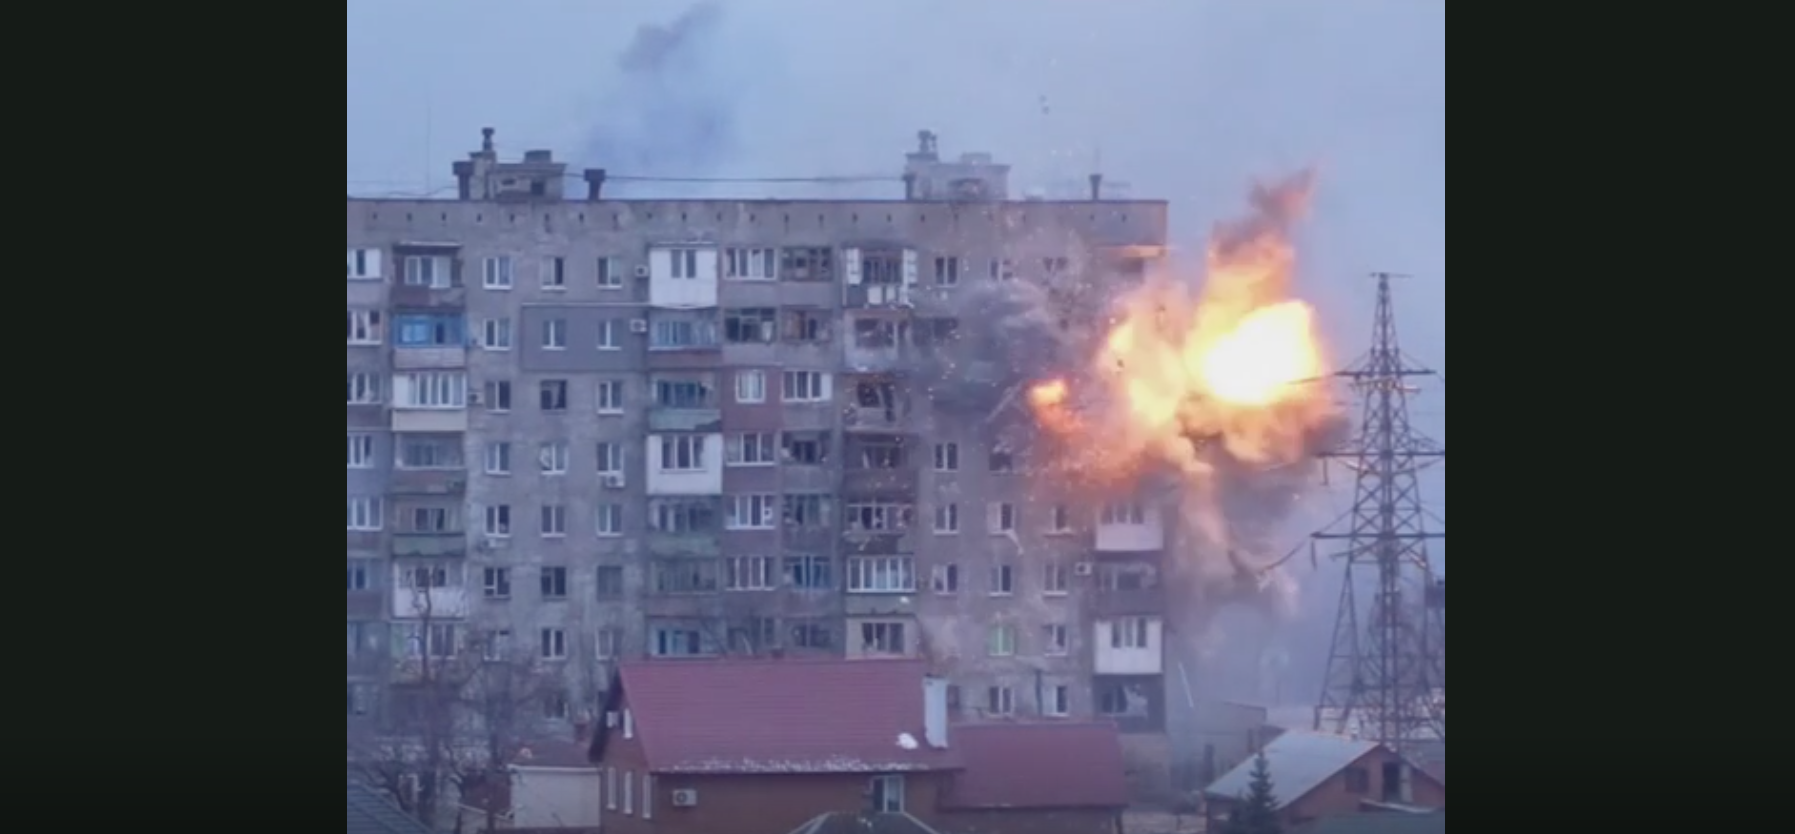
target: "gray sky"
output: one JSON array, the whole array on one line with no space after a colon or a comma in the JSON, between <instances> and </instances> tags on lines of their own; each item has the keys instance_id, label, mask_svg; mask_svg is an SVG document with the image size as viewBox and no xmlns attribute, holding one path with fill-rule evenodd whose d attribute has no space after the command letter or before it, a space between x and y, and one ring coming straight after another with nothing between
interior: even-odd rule
<instances>
[{"instance_id":1,"label":"gray sky","mask_svg":"<svg viewBox=\"0 0 1795 834\"><path fill-rule=\"evenodd\" d=\"M919 127L937 131L944 154L986 150L1017 166L1012 188L1084 177L1100 149L1105 175L1131 184L1133 196L1171 199L1174 242L1197 248L1214 219L1240 211L1248 181L1315 164L1320 173L1315 209L1300 239L1304 293L1318 306L1334 352L1349 358L1364 349L1372 286L1362 275L1377 268L1416 276L1398 287L1399 325L1410 353L1444 370L1444 4L1435 0L853 0L721 0L721 13L674 87L693 106L720 110L728 128L695 174L731 176L896 175ZM348 9L348 180L351 193L416 192L449 185L448 164L478 146L480 126L494 126L502 155L546 147L572 162L628 174L619 161L590 158L594 142L658 96L627 88L617 61L641 24L669 22L686 7L666 0L361 0ZM1444 442L1444 392L1435 384L1417 405L1417 424ZM1443 516L1444 475L1429 487Z\"/></svg>"}]
</instances>

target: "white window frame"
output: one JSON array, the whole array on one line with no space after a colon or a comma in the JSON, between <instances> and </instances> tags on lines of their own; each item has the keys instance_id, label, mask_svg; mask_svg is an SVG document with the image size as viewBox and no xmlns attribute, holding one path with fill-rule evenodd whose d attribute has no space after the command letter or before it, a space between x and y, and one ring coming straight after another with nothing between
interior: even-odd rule
<instances>
[{"instance_id":1,"label":"white window frame","mask_svg":"<svg viewBox=\"0 0 1795 834\"><path fill-rule=\"evenodd\" d=\"M1071 713L1071 687L1066 684L1053 684L1045 687L1044 694L1046 702L1041 705L1042 716L1059 718L1068 717Z\"/></svg>"},{"instance_id":2,"label":"white window frame","mask_svg":"<svg viewBox=\"0 0 1795 834\"><path fill-rule=\"evenodd\" d=\"M553 292L563 292L567 290L566 273L566 259L562 256L545 256L541 260L539 281L542 290Z\"/></svg>"},{"instance_id":3,"label":"white window frame","mask_svg":"<svg viewBox=\"0 0 1795 834\"><path fill-rule=\"evenodd\" d=\"M773 556L736 556L727 558L725 566L724 591L755 591L772 590L776 588L779 580L777 561Z\"/></svg>"},{"instance_id":4,"label":"white window frame","mask_svg":"<svg viewBox=\"0 0 1795 834\"><path fill-rule=\"evenodd\" d=\"M624 286L622 265L620 260L613 256L600 256L596 262L596 285L601 289L620 289Z\"/></svg>"},{"instance_id":5,"label":"white window frame","mask_svg":"<svg viewBox=\"0 0 1795 834\"><path fill-rule=\"evenodd\" d=\"M776 494L757 493L734 495L730 497L725 520L725 530L768 530L775 529L779 518L779 498Z\"/></svg>"},{"instance_id":6,"label":"white window frame","mask_svg":"<svg viewBox=\"0 0 1795 834\"><path fill-rule=\"evenodd\" d=\"M403 376L407 382L404 402L399 404L402 408L424 410L458 410L467 408L467 374L460 372L411 372Z\"/></svg>"},{"instance_id":7,"label":"white window frame","mask_svg":"<svg viewBox=\"0 0 1795 834\"><path fill-rule=\"evenodd\" d=\"M568 346L568 323L566 319L546 319L542 321L541 346L543 350L558 351L565 351Z\"/></svg>"},{"instance_id":8,"label":"white window frame","mask_svg":"<svg viewBox=\"0 0 1795 834\"><path fill-rule=\"evenodd\" d=\"M652 790L652 774L645 771L641 776L641 815L644 820L651 820L654 801Z\"/></svg>"},{"instance_id":9,"label":"white window frame","mask_svg":"<svg viewBox=\"0 0 1795 834\"><path fill-rule=\"evenodd\" d=\"M876 812L889 813L901 813L905 811L905 793L906 789L904 777L898 774L887 774L872 777L873 782L877 783L881 787L874 789L869 788L869 795L881 797L885 799L884 807L872 809Z\"/></svg>"},{"instance_id":10,"label":"white window frame","mask_svg":"<svg viewBox=\"0 0 1795 834\"><path fill-rule=\"evenodd\" d=\"M957 594L959 587L959 574L958 565L953 563L935 565L931 569L931 591L935 594L943 596L949 596Z\"/></svg>"},{"instance_id":11,"label":"white window frame","mask_svg":"<svg viewBox=\"0 0 1795 834\"><path fill-rule=\"evenodd\" d=\"M742 281L777 281L779 260L778 249L762 247L760 248L729 248L724 251L724 279Z\"/></svg>"},{"instance_id":12,"label":"white window frame","mask_svg":"<svg viewBox=\"0 0 1795 834\"><path fill-rule=\"evenodd\" d=\"M1146 525L1146 515L1144 506L1138 503L1129 502L1105 504L1102 510L1101 523L1108 525Z\"/></svg>"},{"instance_id":13,"label":"white window frame","mask_svg":"<svg viewBox=\"0 0 1795 834\"><path fill-rule=\"evenodd\" d=\"M596 406L596 413L603 415L620 415L624 413L624 401L625 389L623 380L601 380L597 383L595 396Z\"/></svg>"},{"instance_id":14,"label":"white window frame","mask_svg":"<svg viewBox=\"0 0 1795 834\"><path fill-rule=\"evenodd\" d=\"M403 258L403 282L405 286L425 287L433 289L446 289L452 287L452 260L446 256L411 255Z\"/></svg>"},{"instance_id":15,"label":"white window frame","mask_svg":"<svg viewBox=\"0 0 1795 834\"><path fill-rule=\"evenodd\" d=\"M699 473L707 471L704 452L706 435L682 434L667 434L660 437L660 448L656 460L658 471L669 473ZM686 458L682 466L681 457Z\"/></svg>"},{"instance_id":16,"label":"white window frame","mask_svg":"<svg viewBox=\"0 0 1795 834\"><path fill-rule=\"evenodd\" d=\"M990 626L987 636L987 655L991 657L1014 657L1017 652L1017 631L1015 625L1010 623L997 623Z\"/></svg>"},{"instance_id":17,"label":"white window frame","mask_svg":"<svg viewBox=\"0 0 1795 834\"><path fill-rule=\"evenodd\" d=\"M566 505L560 504L544 504L539 507L539 535L543 538L564 538L566 534Z\"/></svg>"},{"instance_id":18,"label":"white window frame","mask_svg":"<svg viewBox=\"0 0 1795 834\"><path fill-rule=\"evenodd\" d=\"M909 556L882 555L878 556L858 556L846 558L847 588L848 593L878 594L887 593L914 593L916 589L914 558Z\"/></svg>"},{"instance_id":19,"label":"white window frame","mask_svg":"<svg viewBox=\"0 0 1795 834\"><path fill-rule=\"evenodd\" d=\"M1111 647L1118 649L1151 649L1151 634L1149 619L1145 617L1124 617L1111 621Z\"/></svg>"},{"instance_id":20,"label":"white window frame","mask_svg":"<svg viewBox=\"0 0 1795 834\"><path fill-rule=\"evenodd\" d=\"M485 320L482 324L482 349L493 351L508 351L512 349L513 343L512 321L508 318L494 318Z\"/></svg>"},{"instance_id":21,"label":"white window frame","mask_svg":"<svg viewBox=\"0 0 1795 834\"><path fill-rule=\"evenodd\" d=\"M1046 531L1047 535L1064 535L1071 534L1074 530L1071 509L1065 504L1056 504L1051 507Z\"/></svg>"},{"instance_id":22,"label":"white window frame","mask_svg":"<svg viewBox=\"0 0 1795 834\"><path fill-rule=\"evenodd\" d=\"M1001 562L990 566L988 594L994 597L1014 595L1015 589L1016 567L1012 564L1005 562Z\"/></svg>"},{"instance_id":23,"label":"white window frame","mask_svg":"<svg viewBox=\"0 0 1795 834\"><path fill-rule=\"evenodd\" d=\"M510 504L495 504L485 506L483 517L483 527L486 536L494 538L510 538L512 531L513 520Z\"/></svg>"},{"instance_id":24,"label":"white window frame","mask_svg":"<svg viewBox=\"0 0 1795 834\"><path fill-rule=\"evenodd\" d=\"M811 370L788 371L782 373L781 401L789 403L805 403L826 402L830 395L830 373Z\"/></svg>"},{"instance_id":25,"label":"white window frame","mask_svg":"<svg viewBox=\"0 0 1795 834\"><path fill-rule=\"evenodd\" d=\"M1015 711L1015 705L1014 690L1008 685L995 685L987 688L986 709L987 714L995 716L1004 716L1013 715Z\"/></svg>"},{"instance_id":26,"label":"white window frame","mask_svg":"<svg viewBox=\"0 0 1795 834\"><path fill-rule=\"evenodd\" d=\"M511 453L511 443L507 441L493 441L486 444L483 453L483 474L499 476L512 474Z\"/></svg>"},{"instance_id":27,"label":"white window frame","mask_svg":"<svg viewBox=\"0 0 1795 834\"><path fill-rule=\"evenodd\" d=\"M382 376L369 372L347 372L347 405L380 405L383 401L382 386Z\"/></svg>"},{"instance_id":28,"label":"white window frame","mask_svg":"<svg viewBox=\"0 0 1795 834\"><path fill-rule=\"evenodd\" d=\"M597 536L601 538L614 538L623 536L623 515L622 504L612 503L599 503L596 508L595 523L595 531Z\"/></svg>"},{"instance_id":29,"label":"white window frame","mask_svg":"<svg viewBox=\"0 0 1795 834\"><path fill-rule=\"evenodd\" d=\"M510 256L506 255L485 257L483 264L482 287L488 290L511 290L514 285L513 262Z\"/></svg>"},{"instance_id":30,"label":"white window frame","mask_svg":"<svg viewBox=\"0 0 1795 834\"><path fill-rule=\"evenodd\" d=\"M356 281L377 281L382 279L383 253L381 249L370 247L349 247L346 251L347 280Z\"/></svg>"},{"instance_id":31,"label":"white window frame","mask_svg":"<svg viewBox=\"0 0 1795 834\"><path fill-rule=\"evenodd\" d=\"M352 432L347 434L347 446L346 469L374 469L375 438L374 434L363 432Z\"/></svg>"},{"instance_id":32,"label":"white window frame","mask_svg":"<svg viewBox=\"0 0 1795 834\"><path fill-rule=\"evenodd\" d=\"M618 810L618 792L617 782L618 770L613 767L606 767L605 772L605 787L604 791L606 810Z\"/></svg>"},{"instance_id":33,"label":"white window frame","mask_svg":"<svg viewBox=\"0 0 1795 834\"><path fill-rule=\"evenodd\" d=\"M511 585L510 568L505 566L485 566L482 572L482 594L484 598L493 599L509 599L512 591Z\"/></svg>"},{"instance_id":34,"label":"white window frame","mask_svg":"<svg viewBox=\"0 0 1795 834\"><path fill-rule=\"evenodd\" d=\"M933 452L934 460L934 471L941 472L954 472L959 470L959 448L956 442L935 443Z\"/></svg>"},{"instance_id":35,"label":"white window frame","mask_svg":"<svg viewBox=\"0 0 1795 834\"><path fill-rule=\"evenodd\" d=\"M366 309L348 308L348 324L347 345L366 346L377 346L383 343L384 324L382 313L379 309Z\"/></svg>"},{"instance_id":36,"label":"white window frame","mask_svg":"<svg viewBox=\"0 0 1795 834\"><path fill-rule=\"evenodd\" d=\"M779 443L777 434L773 432L744 432L727 436L725 441L726 453L725 465L732 467L752 467L775 466L779 461Z\"/></svg>"},{"instance_id":37,"label":"white window frame","mask_svg":"<svg viewBox=\"0 0 1795 834\"><path fill-rule=\"evenodd\" d=\"M565 476L569 470L570 454L568 441L562 440L556 441L543 441L538 444L538 459L540 474L544 476Z\"/></svg>"},{"instance_id":38,"label":"white window frame","mask_svg":"<svg viewBox=\"0 0 1795 834\"><path fill-rule=\"evenodd\" d=\"M1016 506L1008 502L993 502L987 505L987 525L989 534L1002 535L1015 532L1016 526Z\"/></svg>"},{"instance_id":39,"label":"white window frame","mask_svg":"<svg viewBox=\"0 0 1795 834\"><path fill-rule=\"evenodd\" d=\"M567 643L565 629L552 627L542 627L539 633L539 658L546 661L558 661L567 659Z\"/></svg>"},{"instance_id":40,"label":"white window frame","mask_svg":"<svg viewBox=\"0 0 1795 834\"><path fill-rule=\"evenodd\" d=\"M909 529L914 509L913 505L886 501L857 501L844 504L843 516L849 532L903 531Z\"/></svg>"},{"instance_id":41,"label":"white window frame","mask_svg":"<svg viewBox=\"0 0 1795 834\"><path fill-rule=\"evenodd\" d=\"M1051 561L1043 564L1043 595L1051 597L1067 596L1069 592L1069 583L1068 572L1064 563Z\"/></svg>"},{"instance_id":42,"label":"white window frame","mask_svg":"<svg viewBox=\"0 0 1795 834\"><path fill-rule=\"evenodd\" d=\"M614 658L621 654L623 642L623 634L622 629L612 626L603 626L598 628L595 634L595 653L597 658L602 660Z\"/></svg>"},{"instance_id":43,"label":"white window frame","mask_svg":"<svg viewBox=\"0 0 1795 834\"><path fill-rule=\"evenodd\" d=\"M482 398L487 411L493 414L508 414L511 410L511 382L507 380L489 380L482 386Z\"/></svg>"},{"instance_id":44,"label":"white window frame","mask_svg":"<svg viewBox=\"0 0 1795 834\"><path fill-rule=\"evenodd\" d=\"M959 282L961 260L958 256L946 255L934 257L934 277L936 286L956 286Z\"/></svg>"},{"instance_id":45,"label":"white window frame","mask_svg":"<svg viewBox=\"0 0 1795 834\"><path fill-rule=\"evenodd\" d=\"M622 474L625 468L624 447L622 443L617 441L599 441L595 447L596 469L601 475L612 474Z\"/></svg>"},{"instance_id":46,"label":"white window frame","mask_svg":"<svg viewBox=\"0 0 1795 834\"><path fill-rule=\"evenodd\" d=\"M377 532L383 529L384 522L383 513L383 499L378 496L349 496L347 500L347 530L352 531Z\"/></svg>"},{"instance_id":47,"label":"white window frame","mask_svg":"<svg viewBox=\"0 0 1795 834\"><path fill-rule=\"evenodd\" d=\"M934 508L933 519L933 532L938 535L956 535L960 532L958 508L957 503L940 503Z\"/></svg>"},{"instance_id":48,"label":"white window frame","mask_svg":"<svg viewBox=\"0 0 1795 834\"><path fill-rule=\"evenodd\" d=\"M913 634L906 622L872 620L853 623L859 626L861 633L861 655L866 656L908 656L911 652ZM868 647L878 642L899 643L895 650ZM870 641L864 638L868 629L873 631L875 639ZM883 640L877 639L882 636Z\"/></svg>"},{"instance_id":49,"label":"white window frame","mask_svg":"<svg viewBox=\"0 0 1795 834\"><path fill-rule=\"evenodd\" d=\"M764 370L755 369L736 371L734 383L736 403L762 403L766 401L766 376Z\"/></svg>"},{"instance_id":50,"label":"white window frame","mask_svg":"<svg viewBox=\"0 0 1795 834\"><path fill-rule=\"evenodd\" d=\"M1070 644L1070 631L1067 625L1060 623L1050 623L1043 626L1044 636L1043 656L1068 656Z\"/></svg>"},{"instance_id":51,"label":"white window frame","mask_svg":"<svg viewBox=\"0 0 1795 834\"><path fill-rule=\"evenodd\" d=\"M596 349L603 351L620 351L622 347L619 335L618 319L605 319L598 322L599 328L596 343Z\"/></svg>"},{"instance_id":52,"label":"white window frame","mask_svg":"<svg viewBox=\"0 0 1795 834\"><path fill-rule=\"evenodd\" d=\"M671 279L697 279L697 249L687 248L668 249Z\"/></svg>"},{"instance_id":53,"label":"white window frame","mask_svg":"<svg viewBox=\"0 0 1795 834\"><path fill-rule=\"evenodd\" d=\"M627 770L623 772L622 793L622 812L626 815L633 815L633 801L634 771Z\"/></svg>"}]
</instances>

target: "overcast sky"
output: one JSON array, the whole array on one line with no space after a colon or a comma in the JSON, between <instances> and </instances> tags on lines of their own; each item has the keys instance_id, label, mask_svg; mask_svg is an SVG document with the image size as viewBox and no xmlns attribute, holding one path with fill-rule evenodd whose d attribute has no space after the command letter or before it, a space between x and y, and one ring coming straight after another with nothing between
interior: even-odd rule
<instances>
[{"instance_id":1,"label":"overcast sky","mask_svg":"<svg viewBox=\"0 0 1795 834\"><path fill-rule=\"evenodd\" d=\"M1129 183L1134 196L1171 200L1174 243L1197 248L1215 218L1239 211L1248 182L1316 164L1320 173L1315 209L1301 239L1304 292L1318 305L1336 353L1356 356L1367 339L1372 285L1361 275L1375 269L1412 274L1399 288L1399 325L1409 351L1435 368L1444 369L1445 198L1444 2L1425 0L721 0L716 18L691 35L665 73L646 82L621 70L619 60L643 24L668 24L689 7L665 0L351 0L348 13L348 181L352 194L416 192L450 185L449 163L477 146L481 126L495 126L502 156L545 147L577 166L603 166L620 175L643 163L640 147L626 148L642 119L705 128L703 147L671 145L659 168L690 167L707 176L896 175L919 127L937 131L945 155L985 150L1016 166L1012 189L1082 178L1098 158L1107 177ZM1435 385L1418 403L1418 424L1444 442L1444 392ZM1443 476L1427 490L1443 505Z\"/></svg>"}]
</instances>

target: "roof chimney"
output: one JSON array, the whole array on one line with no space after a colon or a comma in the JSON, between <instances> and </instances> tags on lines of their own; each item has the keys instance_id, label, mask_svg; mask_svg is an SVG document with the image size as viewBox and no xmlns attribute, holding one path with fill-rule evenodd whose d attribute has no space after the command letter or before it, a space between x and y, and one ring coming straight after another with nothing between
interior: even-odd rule
<instances>
[{"instance_id":1,"label":"roof chimney","mask_svg":"<svg viewBox=\"0 0 1795 834\"><path fill-rule=\"evenodd\" d=\"M1093 173L1089 175L1090 195L1090 201L1101 201L1101 188L1103 177L1102 173Z\"/></svg>"},{"instance_id":2,"label":"roof chimney","mask_svg":"<svg viewBox=\"0 0 1795 834\"><path fill-rule=\"evenodd\" d=\"M481 152L489 155L494 153L494 146L493 137L496 129L489 127L483 127L482 132L483 140Z\"/></svg>"},{"instance_id":3,"label":"roof chimney","mask_svg":"<svg viewBox=\"0 0 1795 834\"><path fill-rule=\"evenodd\" d=\"M601 200L601 192L607 176L605 168L591 168L584 171L583 176L588 186L588 201L595 202Z\"/></svg>"},{"instance_id":4,"label":"roof chimney","mask_svg":"<svg viewBox=\"0 0 1795 834\"><path fill-rule=\"evenodd\" d=\"M903 175L904 189L904 196L905 200L915 200L916 173L912 172L907 172Z\"/></svg>"}]
</instances>

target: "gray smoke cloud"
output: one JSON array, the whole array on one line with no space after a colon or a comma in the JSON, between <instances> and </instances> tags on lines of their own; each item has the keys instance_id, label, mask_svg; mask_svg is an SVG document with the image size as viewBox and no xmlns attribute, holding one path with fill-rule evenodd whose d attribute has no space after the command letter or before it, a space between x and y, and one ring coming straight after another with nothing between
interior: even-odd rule
<instances>
[{"instance_id":1,"label":"gray smoke cloud","mask_svg":"<svg viewBox=\"0 0 1795 834\"><path fill-rule=\"evenodd\" d=\"M739 97L737 77L716 64L725 13L719 3L705 2L689 7L666 24L642 25L615 62L615 82L600 99L593 127L583 148L584 156L594 166L629 176L698 177L713 173L729 162L738 149L735 102ZM657 196L689 196L668 192L690 190L657 183L653 189ZM632 184L623 181L612 188L628 192Z\"/></svg>"}]
</instances>

